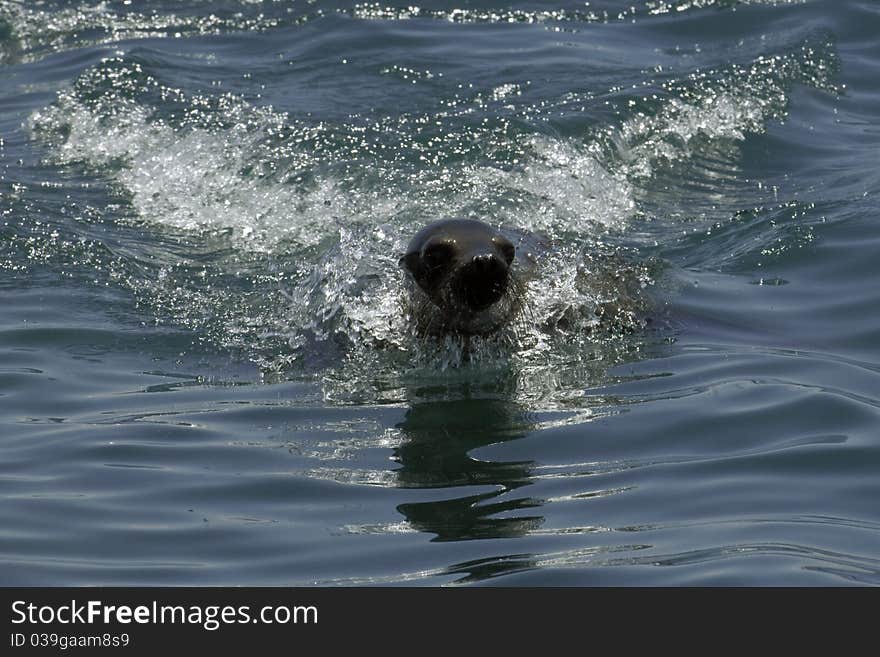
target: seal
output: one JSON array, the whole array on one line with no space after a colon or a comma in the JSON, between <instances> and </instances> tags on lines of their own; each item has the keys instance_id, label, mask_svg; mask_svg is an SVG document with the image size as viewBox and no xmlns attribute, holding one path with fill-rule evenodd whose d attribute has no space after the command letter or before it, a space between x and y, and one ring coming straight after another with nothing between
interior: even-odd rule
<instances>
[{"instance_id":1,"label":"seal","mask_svg":"<svg viewBox=\"0 0 880 657\"><path fill-rule=\"evenodd\" d=\"M480 221L468 219L454 218L440 220L427 225L415 234L399 262L408 274L410 314L419 335L440 335L452 333L464 335L488 335L510 323L522 308L524 287L514 243L500 231Z\"/></svg>"}]
</instances>

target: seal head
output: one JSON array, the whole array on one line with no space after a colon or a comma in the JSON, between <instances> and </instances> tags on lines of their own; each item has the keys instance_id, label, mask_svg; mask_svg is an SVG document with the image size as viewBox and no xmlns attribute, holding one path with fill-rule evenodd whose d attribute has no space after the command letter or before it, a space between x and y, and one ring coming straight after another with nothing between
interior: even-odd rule
<instances>
[{"instance_id":1,"label":"seal head","mask_svg":"<svg viewBox=\"0 0 880 657\"><path fill-rule=\"evenodd\" d=\"M514 244L497 230L479 221L466 219L445 219L428 225L414 236L399 263L411 277L412 314L421 333L485 334L493 332L509 320L518 308L521 290L513 268L516 252Z\"/></svg>"}]
</instances>

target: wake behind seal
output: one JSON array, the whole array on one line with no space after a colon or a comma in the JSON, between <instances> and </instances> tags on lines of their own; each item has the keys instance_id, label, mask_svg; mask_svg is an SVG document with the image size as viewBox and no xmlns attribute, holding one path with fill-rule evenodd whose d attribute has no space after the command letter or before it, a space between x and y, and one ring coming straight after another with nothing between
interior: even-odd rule
<instances>
[{"instance_id":1,"label":"wake behind seal","mask_svg":"<svg viewBox=\"0 0 880 657\"><path fill-rule=\"evenodd\" d=\"M465 335L487 335L497 331L515 319L522 309L524 293L524 270L528 268L526 254L516 247L510 237L481 221L456 218L436 221L424 227L413 237L399 263L408 273L410 314L419 335L442 335L451 333Z\"/></svg>"}]
</instances>

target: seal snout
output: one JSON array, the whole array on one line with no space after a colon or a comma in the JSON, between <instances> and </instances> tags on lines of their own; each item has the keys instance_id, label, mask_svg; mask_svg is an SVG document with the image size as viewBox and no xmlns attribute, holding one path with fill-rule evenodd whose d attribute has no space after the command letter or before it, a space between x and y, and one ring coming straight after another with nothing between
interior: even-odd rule
<instances>
[{"instance_id":1,"label":"seal snout","mask_svg":"<svg viewBox=\"0 0 880 657\"><path fill-rule=\"evenodd\" d=\"M508 274L508 265L504 260L494 253L486 252L473 255L470 260L461 266L456 277L455 289L462 303L475 312L487 308L501 299L507 290Z\"/></svg>"}]
</instances>

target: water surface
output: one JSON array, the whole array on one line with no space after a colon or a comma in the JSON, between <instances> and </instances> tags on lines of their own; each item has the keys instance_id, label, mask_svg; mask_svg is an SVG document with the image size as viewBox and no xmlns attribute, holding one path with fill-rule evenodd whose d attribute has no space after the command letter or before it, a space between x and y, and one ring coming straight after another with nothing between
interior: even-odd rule
<instances>
[{"instance_id":1,"label":"water surface","mask_svg":"<svg viewBox=\"0 0 880 657\"><path fill-rule=\"evenodd\" d=\"M878 251L880 7L875 2L690 0L571 3L430 2L415 5L336 2L80 2L0 0L0 558L3 585L721 585L880 584L880 442L880 305ZM415 229L444 216L470 216L520 232L545 245L526 290L526 313L501 334L471 342L415 338L402 311L398 257Z\"/></svg>"}]
</instances>

